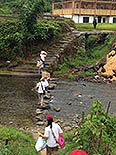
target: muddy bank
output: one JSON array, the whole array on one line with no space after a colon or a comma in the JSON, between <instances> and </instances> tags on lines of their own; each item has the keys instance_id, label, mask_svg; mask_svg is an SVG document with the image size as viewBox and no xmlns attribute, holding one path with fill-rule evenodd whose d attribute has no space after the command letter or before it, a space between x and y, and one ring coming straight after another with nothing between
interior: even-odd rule
<instances>
[{"instance_id":1,"label":"muddy bank","mask_svg":"<svg viewBox=\"0 0 116 155\"><path fill-rule=\"evenodd\" d=\"M114 83L103 84L84 81L74 82L76 81L62 80L58 80L57 83L57 87L53 90L49 90L52 95L52 99L49 100L50 106L51 108L48 110L41 111L45 114L41 118L44 119L46 115L50 113L51 114L56 118L60 120L66 124L70 122L71 124L76 123L78 115L80 117L81 117L81 113L84 111L86 115L90 110L92 101L97 99L101 101L104 105L105 110L106 109L108 102L111 101L110 113L116 113L116 108L115 104L116 98L115 91L116 93L116 84ZM36 110L38 107L38 101L37 94L35 93L31 90L35 85L38 80L37 78L29 78L9 77L0 77L0 117L0 124L15 127L26 129L30 129L35 128L37 127ZM58 107L62 109L58 112L54 111L54 107Z\"/></svg>"}]
</instances>

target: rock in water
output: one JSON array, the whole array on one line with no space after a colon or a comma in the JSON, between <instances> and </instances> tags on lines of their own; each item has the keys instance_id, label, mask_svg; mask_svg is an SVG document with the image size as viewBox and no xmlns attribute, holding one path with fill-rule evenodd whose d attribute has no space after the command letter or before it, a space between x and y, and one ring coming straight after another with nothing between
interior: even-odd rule
<instances>
[{"instance_id":1,"label":"rock in water","mask_svg":"<svg viewBox=\"0 0 116 155\"><path fill-rule=\"evenodd\" d=\"M57 112L61 111L61 108L59 107L54 107L54 110Z\"/></svg>"}]
</instances>

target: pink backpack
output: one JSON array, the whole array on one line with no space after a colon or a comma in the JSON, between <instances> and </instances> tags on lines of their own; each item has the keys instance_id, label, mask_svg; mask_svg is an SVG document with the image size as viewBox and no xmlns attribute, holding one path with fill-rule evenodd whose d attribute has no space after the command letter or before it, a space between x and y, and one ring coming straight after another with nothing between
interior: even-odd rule
<instances>
[{"instance_id":1,"label":"pink backpack","mask_svg":"<svg viewBox=\"0 0 116 155\"><path fill-rule=\"evenodd\" d=\"M61 148L63 148L65 144L65 141L62 136L59 136L58 140L57 141Z\"/></svg>"},{"instance_id":2,"label":"pink backpack","mask_svg":"<svg viewBox=\"0 0 116 155\"><path fill-rule=\"evenodd\" d=\"M65 141L62 136L59 136L58 141L56 138L54 133L52 129L51 128L52 133L54 137L54 138L58 144L59 144L61 148L63 148L65 144Z\"/></svg>"}]
</instances>

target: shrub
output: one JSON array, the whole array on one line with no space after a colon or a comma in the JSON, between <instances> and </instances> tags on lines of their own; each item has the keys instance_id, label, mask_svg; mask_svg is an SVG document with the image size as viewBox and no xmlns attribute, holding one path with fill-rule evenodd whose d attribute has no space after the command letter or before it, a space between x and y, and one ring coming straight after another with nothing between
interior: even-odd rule
<instances>
[{"instance_id":1,"label":"shrub","mask_svg":"<svg viewBox=\"0 0 116 155\"><path fill-rule=\"evenodd\" d=\"M89 154L96 155L100 154L101 155L105 155L106 153L104 146L111 148L110 153L112 155L116 154L116 117L112 115L110 116L106 115L106 114L102 106L102 103L99 101L93 101L92 103L92 107L90 113L89 113L85 116L83 121L77 129L72 129L74 130L70 133L64 133L64 138L66 142L65 146L64 148L59 150L59 154L65 155L69 155L70 152L77 149L81 149L88 153ZM101 141L99 141L95 136L100 137ZM94 148L93 148L91 144L95 145L94 146ZM94 141L92 138L94 135ZM101 132L101 128L102 130L102 135ZM102 143L100 142L103 141ZM99 151L98 149L99 147ZM91 143L92 142L94 143Z\"/></svg>"},{"instance_id":2,"label":"shrub","mask_svg":"<svg viewBox=\"0 0 116 155\"><path fill-rule=\"evenodd\" d=\"M61 32L61 28L60 27L56 22L52 21L37 21L39 22L35 25L34 34L34 38L35 40L44 41L44 42L48 40L50 41L51 40L57 37L58 37L59 33Z\"/></svg>"},{"instance_id":3,"label":"shrub","mask_svg":"<svg viewBox=\"0 0 116 155\"><path fill-rule=\"evenodd\" d=\"M3 60L14 60L18 55L19 57L22 51L21 49L22 47L23 36L20 31L18 24L16 22L12 22L8 21L9 22L1 23L0 24L0 59Z\"/></svg>"},{"instance_id":4,"label":"shrub","mask_svg":"<svg viewBox=\"0 0 116 155\"><path fill-rule=\"evenodd\" d=\"M91 154L97 154L99 152L99 154L105 154L105 149L103 145L103 143L107 145L105 146L109 146L112 151L113 152L111 153L116 152L116 139L113 137L116 137L116 130L115 126L116 122L116 118L113 116L107 116L102 107L102 103L99 101L93 101L92 105L93 105L90 113L88 113L81 125L82 126L78 129L78 133L77 135L74 139L75 143L77 143L77 148L79 149L81 145L81 147L82 149ZM103 142L102 144L96 137L100 137L101 134L101 138ZM95 149L91 146L92 143L93 142L94 147ZM93 135L94 136L94 140L92 141L92 140ZM98 150L98 146L99 146L99 150L98 152L96 150ZM101 128L102 130L102 136L101 133ZM99 144L100 142L100 146Z\"/></svg>"},{"instance_id":5,"label":"shrub","mask_svg":"<svg viewBox=\"0 0 116 155\"><path fill-rule=\"evenodd\" d=\"M34 28L33 33L31 32L26 31L24 26L17 20L18 21L9 21L0 23L0 59L3 61L11 60L10 61L18 59L19 57L24 58L24 57L26 58L31 55L31 50L30 50L34 43L46 43L51 41L54 39L58 39L62 33L63 32L62 27L59 23L59 20L58 22L54 20L39 20L37 24L34 24ZM29 47L31 48L28 48Z\"/></svg>"},{"instance_id":6,"label":"shrub","mask_svg":"<svg viewBox=\"0 0 116 155\"><path fill-rule=\"evenodd\" d=\"M89 49L94 47L96 42L97 36L98 35L89 35L89 37L87 39L86 44L86 48Z\"/></svg>"}]
</instances>

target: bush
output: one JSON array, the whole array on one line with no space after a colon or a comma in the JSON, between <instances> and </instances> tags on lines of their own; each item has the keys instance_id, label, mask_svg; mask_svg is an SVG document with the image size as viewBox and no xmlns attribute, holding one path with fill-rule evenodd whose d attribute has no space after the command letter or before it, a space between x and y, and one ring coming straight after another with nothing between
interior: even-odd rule
<instances>
[{"instance_id":1,"label":"bush","mask_svg":"<svg viewBox=\"0 0 116 155\"><path fill-rule=\"evenodd\" d=\"M116 152L116 139L113 137L116 137L116 130L115 126L116 122L116 118L113 116L107 116L102 107L102 103L98 101L93 101L92 105L93 105L90 113L88 113L81 125L82 126L78 129L78 133L77 135L74 139L75 143L77 143L77 147L78 149L82 148L85 151L91 154L97 154L99 152L99 154L103 154L107 153L104 151L106 151L103 145L95 136L100 137L101 134L101 138L104 144L110 148L113 154L115 154ZM92 148L91 144L93 142L94 147L95 149ZM94 140L92 141L92 135L93 137L94 135ZM98 150L98 146L99 146L99 150L98 152L96 150ZM101 133L101 128L102 130L102 136ZM100 142L100 147L99 145Z\"/></svg>"},{"instance_id":2,"label":"bush","mask_svg":"<svg viewBox=\"0 0 116 155\"><path fill-rule=\"evenodd\" d=\"M12 22L8 21L9 22L1 23L0 24L0 59L3 60L14 60L16 57L21 55L22 49L21 51L22 47L23 35L21 34L18 24L16 22Z\"/></svg>"},{"instance_id":3,"label":"bush","mask_svg":"<svg viewBox=\"0 0 116 155\"><path fill-rule=\"evenodd\" d=\"M10 61L18 59L19 57L24 58L24 57L26 58L30 56L31 54L31 50L34 43L34 42L39 44L40 43L47 43L51 41L53 41L53 39L58 39L62 34L64 30L63 31L63 26L61 26L60 21L50 20L38 20L38 24L34 24L34 28L33 32L30 32L26 31L24 26L17 20L18 21L9 21L0 23L0 59L3 61L11 60Z\"/></svg>"},{"instance_id":4,"label":"bush","mask_svg":"<svg viewBox=\"0 0 116 155\"><path fill-rule=\"evenodd\" d=\"M44 42L49 40L49 41L57 37L58 37L59 33L61 33L61 28L60 27L56 22L52 21L38 21L38 22L35 26L34 32L33 36L34 34L34 39L40 41L44 41Z\"/></svg>"},{"instance_id":5,"label":"bush","mask_svg":"<svg viewBox=\"0 0 116 155\"><path fill-rule=\"evenodd\" d=\"M97 35L89 35L89 37L87 39L86 44L86 48L89 49L94 47L97 39Z\"/></svg>"}]
</instances>

